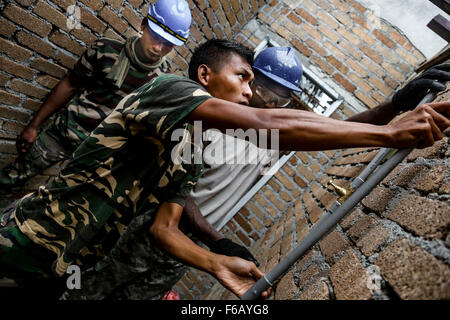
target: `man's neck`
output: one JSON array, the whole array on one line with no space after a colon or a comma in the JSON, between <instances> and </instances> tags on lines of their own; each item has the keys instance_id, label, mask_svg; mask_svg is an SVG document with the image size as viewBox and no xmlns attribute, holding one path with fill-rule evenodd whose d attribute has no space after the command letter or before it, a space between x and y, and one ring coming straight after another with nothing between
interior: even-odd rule
<instances>
[{"instance_id":1,"label":"man's neck","mask_svg":"<svg viewBox=\"0 0 450 320\"><path fill-rule=\"evenodd\" d=\"M136 42L135 49L137 58L143 63L146 64L154 64L158 62L160 61L158 60L154 61L152 60L147 58L144 53L144 48L143 48L141 43L141 39L140 39Z\"/></svg>"}]
</instances>

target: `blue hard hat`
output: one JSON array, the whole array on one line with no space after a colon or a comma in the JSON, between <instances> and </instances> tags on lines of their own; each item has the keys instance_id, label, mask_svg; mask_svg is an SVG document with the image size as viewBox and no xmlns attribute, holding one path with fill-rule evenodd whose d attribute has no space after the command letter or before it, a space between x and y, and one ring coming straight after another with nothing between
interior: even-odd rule
<instances>
[{"instance_id":1,"label":"blue hard hat","mask_svg":"<svg viewBox=\"0 0 450 320\"><path fill-rule=\"evenodd\" d=\"M184 0L160 0L149 7L147 18L148 18L148 24L151 30L166 40L177 46L184 44L187 40L192 18L188 3Z\"/></svg>"},{"instance_id":2,"label":"blue hard hat","mask_svg":"<svg viewBox=\"0 0 450 320\"><path fill-rule=\"evenodd\" d=\"M283 86L291 90L300 91L299 86L303 71L302 65L300 61L297 57L293 48L289 47L269 47L258 54L254 61L253 68L259 71L269 78Z\"/></svg>"}]
</instances>

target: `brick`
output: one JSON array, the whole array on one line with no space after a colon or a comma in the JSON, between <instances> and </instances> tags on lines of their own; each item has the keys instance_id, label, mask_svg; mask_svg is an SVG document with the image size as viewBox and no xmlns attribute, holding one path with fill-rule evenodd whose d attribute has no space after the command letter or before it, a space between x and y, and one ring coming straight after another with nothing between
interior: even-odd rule
<instances>
[{"instance_id":1,"label":"brick","mask_svg":"<svg viewBox=\"0 0 450 320\"><path fill-rule=\"evenodd\" d=\"M393 197L394 196L394 192L390 190L383 187L378 186L368 195L363 199L362 203L365 207L378 213L382 213L385 209L387 206L389 202Z\"/></svg>"},{"instance_id":2,"label":"brick","mask_svg":"<svg viewBox=\"0 0 450 320\"><path fill-rule=\"evenodd\" d=\"M79 56L87 49L81 45L76 41L72 39L68 36L59 32L53 32L49 38L50 41L59 46Z\"/></svg>"},{"instance_id":3,"label":"brick","mask_svg":"<svg viewBox=\"0 0 450 320\"><path fill-rule=\"evenodd\" d=\"M275 174L276 179L278 179L281 183L283 185L289 190L293 190L294 188L294 184L284 175L279 171Z\"/></svg>"},{"instance_id":4,"label":"brick","mask_svg":"<svg viewBox=\"0 0 450 320\"><path fill-rule=\"evenodd\" d=\"M391 179L392 183L392 184L406 188L410 187L411 186L413 181L418 177L422 175L427 169L427 167L423 165L414 165L416 164L409 166L405 167L400 171L396 171L398 175L395 179Z\"/></svg>"},{"instance_id":5,"label":"brick","mask_svg":"<svg viewBox=\"0 0 450 320\"><path fill-rule=\"evenodd\" d=\"M39 110L39 109L41 105L41 101L28 98L24 101L23 107L30 110L35 111Z\"/></svg>"},{"instance_id":6,"label":"brick","mask_svg":"<svg viewBox=\"0 0 450 320\"><path fill-rule=\"evenodd\" d=\"M69 31L69 29L67 25L68 20L66 16L61 12L43 1L38 1L33 11L33 12L59 28L65 31Z\"/></svg>"},{"instance_id":7,"label":"brick","mask_svg":"<svg viewBox=\"0 0 450 320\"><path fill-rule=\"evenodd\" d=\"M317 14L317 16L321 22L327 24L331 29L335 30L339 27L339 23L331 16L326 12L321 10Z\"/></svg>"},{"instance_id":8,"label":"brick","mask_svg":"<svg viewBox=\"0 0 450 320\"><path fill-rule=\"evenodd\" d=\"M239 225L248 233L250 233L252 230L251 226L248 223L240 214L236 214L234 217L234 218Z\"/></svg>"},{"instance_id":9,"label":"brick","mask_svg":"<svg viewBox=\"0 0 450 320\"><path fill-rule=\"evenodd\" d=\"M349 17L348 15L343 12L339 10L334 10L330 11L330 13L335 19L348 28L352 26L353 26L353 22Z\"/></svg>"},{"instance_id":10,"label":"brick","mask_svg":"<svg viewBox=\"0 0 450 320\"><path fill-rule=\"evenodd\" d=\"M112 7L117 10L122 6L123 0L106 0L106 3L110 4L111 6Z\"/></svg>"},{"instance_id":11,"label":"brick","mask_svg":"<svg viewBox=\"0 0 450 320\"><path fill-rule=\"evenodd\" d=\"M0 74L0 87L3 86L7 85L5 84L12 78L9 75L5 74Z\"/></svg>"},{"instance_id":12,"label":"brick","mask_svg":"<svg viewBox=\"0 0 450 320\"><path fill-rule=\"evenodd\" d=\"M406 239L400 239L391 244L381 252L375 261L376 265L380 267L382 276L402 299L413 300L446 300L450 299L450 270L445 264L411 243Z\"/></svg>"},{"instance_id":13,"label":"brick","mask_svg":"<svg viewBox=\"0 0 450 320\"><path fill-rule=\"evenodd\" d=\"M351 74L348 74L348 77L351 82L355 84L358 89L363 90L366 94L372 91L373 89L368 83L368 82L364 80L360 77L357 75L353 73L349 73ZM343 113L347 115L347 113L345 112ZM348 115L349 118L352 115Z\"/></svg>"},{"instance_id":14,"label":"brick","mask_svg":"<svg viewBox=\"0 0 450 320\"><path fill-rule=\"evenodd\" d=\"M320 248L325 257L325 258L328 263L334 263L334 257L339 253L348 249L351 245L335 230L332 231L319 242Z\"/></svg>"},{"instance_id":15,"label":"brick","mask_svg":"<svg viewBox=\"0 0 450 320\"><path fill-rule=\"evenodd\" d=\"M354 93L354 94L357 98L363 102L364 104L370 108L373 108L377 106L378 104L376 101L360 90L359 90Z\"/></svg>"},{"instance_id":16,"label":"brick","mask_svg":"<svg viewBox=\"0 0 450 320\"><path fill-rule=\"evenodd\" d=\"M302 289L308 285L311 281L315 281L321 274L321 270L317 264L312 264L305 270L299 275L299 279L298 284L299 282L299 288Z\"/></svg>"},{"instance_id":17,"label":"brick","mask_svg":"<svg viewBox=\"0 0 450 320\"><path fill-rule=\"evenodd\" d=\"M22 111L4 106L0 106L0 117L18 121L24 123L28 121L30 116L29 114Z\"/></svg>"},{"instance_id":18,"label":"brick","mask_svg":"<svg viewBox=\"0 0 450 320\"><path fill-rule=\"evenodd\" d=\"M12 42L2 38L0 38L0 51L1 53L5 53L8 57L21 61L26 61L32 56L32 52L20 46L19 46Z\"/></svg>"},{"instance_id":19,"label":"brick","mask_svg":"<svg viewBox=\"0 0 450 320\"><path fill-rule=\"evenodd\" d=\"M377 29L376 29L372 32L374 35L374 36L391 49L395 47L395 43L393 41L383 34L381 30Z\"/></svg>"},{"instance_id":20,"label":"brick","mask_svg":"<svg viewBox=\"0 0 450 320\"><path fill-rule=\"evenodd\" d=\"M95 16L86 9L82 7L80 9L81 19L81 23L85 25L94 31L98 33L103 33L107 27L107 25L102 21Z\"/></svg>"},{"instance_id":21,"label":"brick","mask_svg":"<svg viewBox=\"0 0 450 320\"><path fill-rule=\"evenodd\" d=\"M55 59L58 63L70 69L73 69L74 66L77 60L77 59L74 58L68 55L61 52L60 52L56 55Z\"/></svg>"},{"instance_id":22,"label":"brick","mask_svg":"<svg viewBox=\"0 0 450 320\"><path fill-rule=\"evenodd\" d=\"M291 44L302 54L308 57L310 57L312 53L312 51L299 41L299 40L295 38L291 40Z\"/></svg>"},{"instance_id":23,"label":"brick","mask_svg":"<svg viewBox=\"0 0 450 320\"><path fill-rule=\"evenodd\" d=\"M4 19L0 19L0 34L8 38L10 38L14 33L17 29L17 27L8 21Z\"/></svg>"},{"instance_id":24,"label":"brick","mask_svg":"<svg viewBox=\"0 0 450 320\"><path fill-rule=\"evenodd\" d=\"M20 77L24 79L29 80L34 76L34 70L5 58L1 56L0 57L0 70L4 71L13 75Z\"/></svg>"},{"instance_id":25,"label":"brick","mask_svg":"<svg viewBox=\"0 0 450 320\"><path fill-rule=\"evenodd\" d=\"M448 139L449 138L445 137L444 138L434 144L434 145L427 148L421 149L415 149L411 152L407 158L407 161L413 161L419 158L431 159L440 157L444 154L447 149L447 143Z\"/></svg>"},{"instance_id":26,"label":"brick","mask_svg":"<svg viewBox=\"0 0 450 320\"><path fill-rule=\"evenodd\" d=\"M49 58L53 56L56 50L51 45L44 41L30 34L23 31L19 31L17 34L17 38L18 42L42 55L47 58Z\"/></svg>"},{"instance_id":27,"label":"brick","mask_svg":"<svg viewBox=\"0 0 450 320\"><path fill-rule=\"evenodd\" d=\"M127 30L128 26L121 18L117 16L117 14L107 7L106 6L100 11L99 16L104 20L118 32L119 32L119 34L123 33Z\"/></svg>"},{"instance_id":28,"label":"brick","mask_svg":"<svg viewBox=\"0 0 450 320\"><path fill-rule=\"evenodd\" d=\"M380 225L377 225L372 228L356 243L358 247L364 255L368 257L376 253L377 249L388 240L390 235L388 230Z\"/></svg>"},{"instance_id":29,"label":"brick","mask_svg":"<svg viewBox=\"0 0 450 320\"><path fill-rule=\"evenodd\" d=\"M368 232L368 230L375 226L378 223L375 219L370 216L366 215L363 216L357 221L355 223L348 231L348 235L352 241L356 243L356 242Z\"/></svg>"},{"instance_id":30,"label":"brick","mask_svg":"<svg viewBox=\"0 0 450 320\"><path fill-rule=\"evenodd\" d=\"M317 28L324 36L331 40L331 42L336 43L338 43L340 38L340 36L334 31L329 28L323 24L319 24L319 25Z\"/></svg>"},{"instance_id":31,"label":"brick","mask_svg":"<svg viewBox=\"0 0 450 320\"><path fill-rule=\"evenodd\" d=\"M356 89L357 88L340 74L337 73L333 75L333 79L343 86L346 90L353 93Z\"/></svg>"},{"instance_id":32,"label":"brick","mask_svg":"<svg viewBox=\"0 0 450 320\"><path fill-rule=\"evenodd\" d=\"M295 24L301 24L302 22L302 20L296 15L292 12L290 12L288 16L287 15L288 19L289 19Z\"/></svg>"},{"instance_id":33,"label":"brick","mask_svg":"<svg viewBox=\"0 0 450 320\"><path fill-rule=\"evenodd\" d=\"M93 10L97 12L98 11L103 7L103 2L100 0L81 0L79 1L83 3ZM130 3L134 1L129 1Z\"/></svg>"},{"instance_id":34,"label":"brick","mask_svg":"<svg viewBox=\"0 0 450 320\"><path fill-rule=\"evenodd\" d=\"M40 19L32 15L26 11L17 6L12 4L8 4L4 10L2 11L2 15L8 18L14 22L39 35L40 36L44 37L49 34L52 28L51 25L44 22Z\"/></svg>"},{"instance_id":35,"label":"brick","mask_svg":"<svg viewBox=\"0 0 450 320\"><path fill-rule=\"evenodd\" d=\"M354 221L359 218L363 215L363 213L360 208L356 208L342 219L339 224L344 230L348 230L353 224Z\"/></svg>"},{"instance_id":36,"label":"brick","mask_svg":"<svg viewBox=\"0 0 450 320\"><path fill-rule=\"evenodd\" d=\"M338 35L339 34L344 38L350 42L353 46L358 46L360 43L361 42L359 38L357 37L352 33L346 29L341 27L337 31Z\"/></svg>"},{"instance_id":37,"label":"brick","mask_svg":"<svg viewBox=\"0 0 450 320\"><path fill-rule=\"evenodd\" d=\"M341 300L366 300L371 298L373 293L368 284L372 283L370 276L364 268L356 256L352 251L348 251L335 265L333 265L329 272L329 277L333 286L336 299Z\"/></svg>"},{"instance_id":38,"label":"brick","mask_svg":"<svg viewBox=\"0 0 450 320\"><path fill-rule=\"evenodd\" d=\"M17 79L13 79L10 84L9 87L13 90L17 91L36 98L42 98L46 96L49 91L29 84L20 80Z\"/></svg>"},{"instance_id":39,"label":"brick","mask_svg":"<svg viewBox=\"0 0 450 320\"><path fill-rule=\"evenodd\" d=\"M90 46L91 44L97 40L97 36L94 35L89 29L82 27L81 28L77 28L73 29L70 33L72 35L76 38L80 40L85 43L86 46Z\"/></svg>"},{"instance_id":40,"label":"brick","mask_svg":"<svg viewBox=\"0 0 450 320\"><path fill-rule=\"evenodd\" d=\"M354 58L359 61L362 59L363 55L359 50L356 50L354 46L347 41L345 40L341 41L339 41L339 46L341 47L347 52Z\"/></svg>"},{"instance_id":41,"label":"brick","mask_svg":"<svg viewBox=\"0 0 450 320\"><path fill-rule=\"evenodd\" d=\"M0 103L3 103L9 105L18 105L20 102L20 97L16 95L0 89Z\"/></svg>"},{"instance_id":42,"label":"brick","mask_svg":"<svg viewBox=\"0 0 450 320\"><path fill-rule=\"evenodd\" d=\"M33 61L30 65L31 67L58 78L62 78L66 73L67 70L64 68L40 58L38 58Z\"/></svg>"},{"instance_id":43,"label":"brick","mask_svg":"<svg viewBox=\"0 0 450 320\"><path fill-rule=\"evenodd\" d=\"M360 50L366 54L364 55L366 55L375 62L375 63L380 64L383 62L383 58L377 54L374 50L370 49L368 46L362 45L364 46L360 46Z\"/></svg>"},{"instance_id":44,"label":"brick","mask_svg":"<svg viewBox=\"0 0 450 320\"><path fill-rule=\"evenodd\" d=\"M304 19L314 26L318 25L318 21L315 17L310 14L305 10L301 8L299 8L294 11Z\"/></svg>"},{"instance_id":45,"label":"brick","mask_svg":"<svg viewBox=\"0 0 450 320\"><path fill-rule=\"evenodd\" d=\"M391 95L392 94L392 90L388 87L385 84L375 77L371 76L370 78L369 76L369 82L378 89L382 92L387 96Z\"/></svg>"},{"instance_id":46,"label":"brick","mask_svg":"<svg viewBox=\"0 0 450 320\"><path fill-rule=\"evenodd\" d=\"M136 30L140 30L140 28L142 20L129 6L125 6L122 10L122 15Z\"/></svg>"},{"instance_id":47,"label":"brick","mask_svg":"<svg viewBox=\"0 0 450 320\"><path fill-rule=\"evenodd\" d=\"M304 42L320 56L326 56L326 52L325 49L311 38L309 38Z\"/></svg>"},{"instance_id":48,"label":"brick","mask_svg":"<svg viewBox=\"0 0 450 320\"><path fill-rule=\"evenodd\" d=\"M317 280L315 283L310 286L305 290L303 292L299 297L302 300L328 300L330 299L329 295L330 295L329 291L328 286L325 281L321 280Z\"/></svg>"},{"instance_id":49,"label":"brick","mask_svg":"<svg viewBox=\"0 0 450 320\"><path fill-rule=\"evenodd\" d=\"M323 38L319 31L318 32L316 27L312 27L308 24L303 24L302 27L303 30L305 31L312 37L316 40L320 42L321 42Z\"/></svg>"},{"instance_id":50,"label":"brick","mask_svg":"<svg viewBox=\"0 0 450 320\"><path fill-rule=\"evenodd\" d=\"M450 206L444 202L435 200L431 200L420 196L412 195L408 195L402 199L393 209L388 211L386 217L396 222L409 231L426 239L444 239L446 235L446 227L450 222Z\"/></svg>"},{"instance_id":51,"label":"brick","mask_svg":"<svg viewBox=\"0 0 450 320\"><path fill-rule=\"evenodd\" d=\"M343 64L339 61L333 56L329 56L325 58L327 59L327 61L332 65L339 71L344 74L347 74L349 69L348 68L348 67Z\"/></svg>"},{"instance_id":52,"label":"brick","mask_svg":"<svg viewBox=\"0 0 450 320\"><path fill-rule=\"evenodd\" d=\"M316 64L320 69L330 75L334 72L334 70L332 66L322 59L315 55L312 58L312 62Z\"/></svg>"},{"instance_id":53,"label":"brick","mask_svg":"<svg viewBox=\"0 0 450 320\"><path fill-rule=\"evenodd\" d=\"M329 50L331 54L332 54L337 58L343 61L346 59L347 55L343 52L341 48L339 48L330 42L328 41L327 41L322 45Z\"/></svg>"},{"instance_id":54,"label":"brick","mask_svg":"<svg viewBox=\"0 0 450 320\"><path fill-rule=\"evenodd\" d=\"M48 88L51 89L56 86L59 82L59 80L50 76L46 75L41 75L36 78L36 81L43 86Z\"/></svg>"}]
</instances>

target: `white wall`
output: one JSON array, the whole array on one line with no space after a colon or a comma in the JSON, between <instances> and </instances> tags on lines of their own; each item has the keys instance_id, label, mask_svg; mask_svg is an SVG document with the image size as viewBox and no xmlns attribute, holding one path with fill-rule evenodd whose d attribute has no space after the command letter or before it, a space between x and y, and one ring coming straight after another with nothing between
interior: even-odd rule
<instances>
[{"instance_id":1,"label":"white wall","mask_svg":"<svg viewBox=\"0 0 450 320\"><path fill-rule=\"evenodd\" d=\"M428 59L441 50L447 43L430 29L426 26L435 15L440 14L450 20L450 16L440 9L428 0L359 0L359 2L367 7L372 6L374 12L378 12L381 17L400 29L410 40Z\"/></svg>"}]
</instances>

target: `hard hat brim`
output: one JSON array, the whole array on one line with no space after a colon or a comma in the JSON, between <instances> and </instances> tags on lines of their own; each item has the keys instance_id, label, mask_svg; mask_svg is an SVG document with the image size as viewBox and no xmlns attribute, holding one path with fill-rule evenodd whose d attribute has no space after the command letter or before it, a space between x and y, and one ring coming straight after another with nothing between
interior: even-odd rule
<instances>
[{"instance_id":1,"label":"hard hat brim","mask_svg":"<svg viewBox=\"0 0 450 320\"><path fill-rule=\"evenodd\" d=\"M298 86L296 86L288 81L278 76L268 72L258 67L252 67L255 69L259 71L266 76L271 79L283 86L291 90L298 92L302 91L301 90Z\"/></svg>"},{"instance_id":2,"label":"hard hat brim","mask_svg":"<svg viewBox=\"0 0 450 320\"><path fill-rule=\"evenodd\" d=\"M149 28L154 32L164 39L176 46L180 46L184 44L184 42L178 39L165 31L159 26L153 22L148 19L147 18Z\"/></svg>"}]
</instances>

